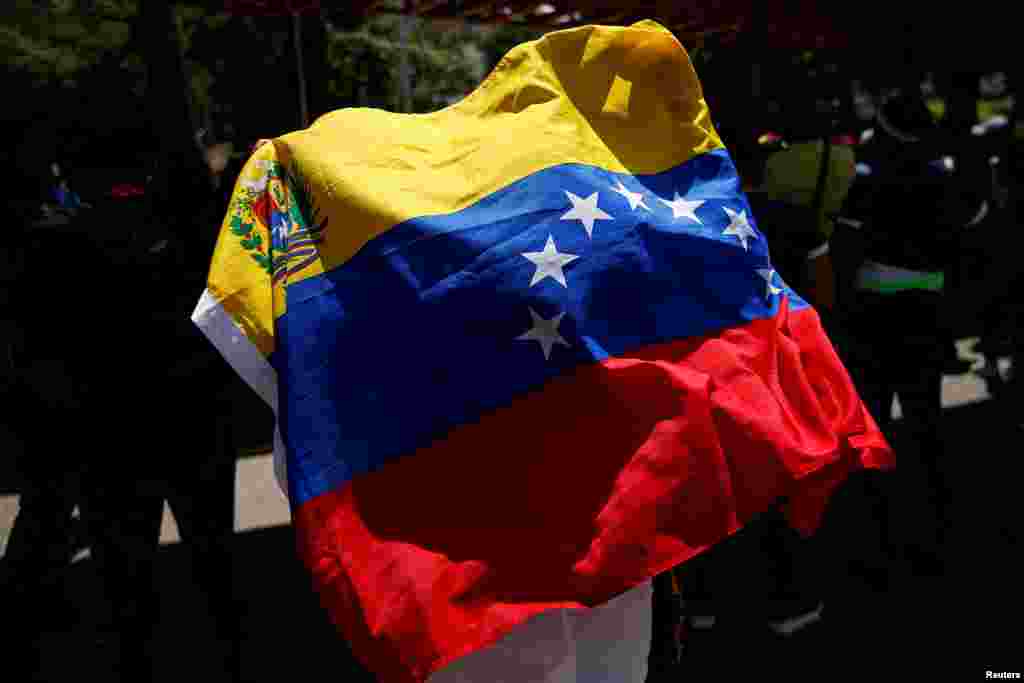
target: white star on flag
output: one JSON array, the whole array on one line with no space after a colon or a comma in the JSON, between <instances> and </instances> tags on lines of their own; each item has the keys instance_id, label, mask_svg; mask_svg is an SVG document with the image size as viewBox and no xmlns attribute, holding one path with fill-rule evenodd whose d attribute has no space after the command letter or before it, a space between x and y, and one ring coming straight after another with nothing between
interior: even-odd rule
<instances>
[{"instance_id":1,"label":"white star on flag","mask_svg":"<svg viewBox=\"0 0 1024 683\"><path fill-rule=\"evenodd\" d=\"M522 256L534 263L537 267L530 284L531 287L548 277L553 278L563 286L567 287L563 267L580 257L576 255L558 252L552 236L550 233L544 249L540 252L523 252Z\"/></svg>"},{"instance_id":2,"label":"white star on flag","mask_svg":"<svg viewBox=\"0 0 1024 683\"><path fill-rule=\"evenodd\" d=\"M520 340L531 340L536 341L540 344L546 360L549 359L553 345L557 343L567 347L571 345L563 339L558 332L558 328L565 313L561 313L549 320L545 320L531 308L528 308L533 322L532 329L515 339Z\"/></svg>"},{"instance_id":3,"label":"white star on flag","mask_svg":"<svg viewBox=\"0 0 1024 683\"><path fill-rule=\"evenodd\" d=\"M766 292L766 298L770 299L773 295L781 293L782 289L773 285L772 281L776 271L773 269L757 269L758 274L765 279L767 287Z\"/></svg>"},{"instance_id":4,"label":"white star on flag","mask_svg":"<svg viewBox=\"0 0 1024 683\"><path fill-rule=\"evenodd\" d=\"M631 210L636 210L638 206L650 211L652 210L645 204L645 200L643 194L639 192L633 192L627 189L619 180L616 188L613 188L613 191L621 195L627 199Z\"/></svg>"},{"instance_id":5,"label":"white star on flag","mask_svg":"<svg viewBox=\"0 0 1024 683\"><path fill-rule=\"evenodd\" d=\"M682 218L686 218L699 224L703 225L702 221L696 215L696 210L706 202L703 200L698 200L690 201L680 196L678 192L674 192L674 198L672 201L661 199L661 201L672 209L674 219Z\"/></svg>"},{"instance_id":6,"label":"white star on flag","mask_svg":"<svg viewBox=\"0 0 1024 683\"><path fill-rule=\"evenodd\" d=\"M611 220L612 217L597 207L599 193L595 192L585 199L584 199L570 192L564 191L573 204L573 208L562 216L560 220L580 220L583 224L587 232L588 237L592 237L593 228L596 220Z\"/></svg>"},{"instance_id":7,"label":"white star on flag","mask_svg":"<svg viewBox=\"0 0 1024 683\"><path fill-rule=\"evenodd\" d=\"M735 212L726 207L722 207L730 219L730 223L723 231L723 236L733 235L737 237L745 250L749 249L747 238L750 237L757 238L757 234L750 225L744 211Z\"/></svg>"}]
</instances>

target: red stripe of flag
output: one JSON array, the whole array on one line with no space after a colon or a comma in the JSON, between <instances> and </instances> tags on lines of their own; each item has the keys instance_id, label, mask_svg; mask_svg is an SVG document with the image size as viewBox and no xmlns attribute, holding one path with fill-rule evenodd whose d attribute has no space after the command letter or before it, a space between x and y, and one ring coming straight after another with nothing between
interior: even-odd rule
<instances>
[{"instance_id":1,"label":"red stripe of flag","mask_svg":"<svg viewBox=\"0 0 1024 683\"><path fill-rule=\"evenodd\" d=\"M891 453L809 307L792 313L784 304L777 317L726 330L713 337L675 341L581 368L389 465L295 510L300 552L315 577L327 608L367 665L386 681L419 681L458 657L490 644L536 614L558 607L595 606L712 546L784 497L792 525L805 533L816 529L830 493L853 469L891 465Z\"/></svg>"}]
</instances>

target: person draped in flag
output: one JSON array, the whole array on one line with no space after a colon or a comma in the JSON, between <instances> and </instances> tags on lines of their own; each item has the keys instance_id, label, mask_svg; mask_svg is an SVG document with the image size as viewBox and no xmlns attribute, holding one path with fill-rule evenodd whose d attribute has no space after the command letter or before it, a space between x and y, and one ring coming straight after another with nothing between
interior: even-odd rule
<instances>
[{"instance_id":1,"label":"person draped in flag","mask_svg":"<svg viewBox=\"0 0 1024 683\"><path fill-rule=\"evenodd\" d=\"M587 26L553 33L513 49L467 99L429 115L402 115L368 109L339 110L257 149L239 178L193 321L277 413L276 458L289 498L301 556L330 615L358 657L384 682L509 681L644 681L651 638L651 578L713 547L777 504L792 527L812 534L832 491L855 469L889 467L893 456L808 304L779 278L685 50L663 26L644 22L628 27Z\"/></svg>"}]
</instances>

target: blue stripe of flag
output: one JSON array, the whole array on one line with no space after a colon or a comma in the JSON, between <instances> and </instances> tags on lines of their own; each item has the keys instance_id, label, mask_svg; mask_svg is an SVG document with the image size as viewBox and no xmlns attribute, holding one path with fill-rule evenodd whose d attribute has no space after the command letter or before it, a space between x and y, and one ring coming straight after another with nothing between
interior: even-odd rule
<instances>
[{"instance_id":1,"label":"blue stripe of flag","mask_svg":"<svg viewBox=\"0 0 1024 683\"><path fill-rule=\"evenodd\" d=\"M457 213L411 219L369 242L349 261L330 272L288 286L288 312L277 321L277 349L271 359L280 377L279 418L288 453L291 502L296 506L430 442L580 364L596 362L653 344L708 334L776 314L779 302L757 269L770 268L767 246L759 231L745 250L736 236L723 234L731 219L724 208L744 213L756 226L728 154L718 151L701 155L663 174L635 177L581 165L562 165L533 174ZM530 286L537 266L522 254L543 252L550 236L559 252L578 257L563 267L567 287L550 277ZM563 314L557 332L570 346L554 344L547 359L540 342L519 338L533 327L532 311L547 321ZM597 207L612 219L595 221L591 237L580 220L562 219L574 206L567 192L586 199L597 191ZM705 202L695 211L702 224L676 217L664 201L676 195ZM641 194L649 211L612 190L622 187ZM794 308L807 305L786 288Z\"/></svg>"}]
</instances>

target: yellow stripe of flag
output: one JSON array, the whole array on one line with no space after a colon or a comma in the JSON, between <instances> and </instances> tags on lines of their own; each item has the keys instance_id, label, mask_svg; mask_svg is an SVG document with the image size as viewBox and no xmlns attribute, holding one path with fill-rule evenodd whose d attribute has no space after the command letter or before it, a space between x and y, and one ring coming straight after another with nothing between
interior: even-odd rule
<instances>
[{"instance_id":1,"label":"yellow stripe of flag","mask_svg":"<svg viewBox=\"0 0 1024 683\"><path fill-rule=\"evenodd\" d=\"M463 101L435 113L416 115L396 114L374 109L344 109L325 115L310 128L286 135L259 150L243 172L240 183L258 177L260 166L274 159L285 167L300 169L312 192L312 199L331 226L315 263L292 278L292 282L317 275L343 264L371 239L410 218L456 212L533 173L562 164L586 164L616 172L651 174L666 171L722 144L711 123L701 88L686 52L670 32L652 21L625 27L590 26L555 32L511 50L480 86ZM286 311L283 285L271 294L268 277L248 255L239 253L238 240L222 237L214 256L209 288L264 353L272 349L272 321Z\"/></svg>"}]
</instances>

